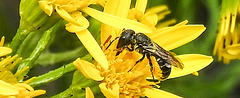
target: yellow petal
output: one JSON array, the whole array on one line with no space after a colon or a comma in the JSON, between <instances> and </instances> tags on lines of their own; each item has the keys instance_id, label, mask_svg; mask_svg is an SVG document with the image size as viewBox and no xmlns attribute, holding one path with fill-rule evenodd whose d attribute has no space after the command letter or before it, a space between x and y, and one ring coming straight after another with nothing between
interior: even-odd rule
<instances>
[{"instance_id":1,"label":"yellow petal","mask_svg":"<svg viewBox=\"0 0 240 98\"><path fill-rule=\"evenodd\" d=\"M229 14L226 14L226 15L223 20L224 20L225 24L224 30L223 34L226 35L227 35L228 32L230 28L229 29L230 25L230 19L231 15L230 17L230 12L226 12Z\"/></svg>"},{"instance_id":2,"label":"yellow petal","mask_svg":"<svg viewBox=\"0 0 240 98\"><path fill-rule=\"evenodd\" d=\"M176 19L170 19L172 20L168 20L157 24L156 28L160 28L167 27L175 23L176 23Z\"/></svg>"},{"instance_id":3,"label":"yellow petal","mask_svg":"<svg viewBox=\"0 0 240 98\"><path fill-rule=\"evenodd\" d=\"M14 89L17 87L12 86L12 85L5 82L1 80L0 81L0 95L14 95L19 94L19 93L18 89Z\"/></svg>"},{"instance_id":4,"label":"yellow petal","mask_svg":"<svg viewBox=\"0 0 240 98\"><path fill-rule=\"evenodd\" d=\"M76 21L69 13L59 6L56 6L55 8L58 14L65 20L73 24L78 26L82 26L80 23L76 22Z\"/></svg>"},{"instance_id":5,"label":"yellow petal","mask_svg":"<svg viewBox=\"0 0 240 98\"><path fill-rule=\"evenodd\" d=\"M114 28L113 28L110 26L105 24L101 24L101 45L105 42L110 35L114 38L117 36L115 32L114 33ZM119 2L119 0L108 0L106 3L105 7L104 8L104 13L106 13L110 14L115 15L116 9L116 7Z\"/></svg>"},{"instance_id":6,"label":"yellow petal","mask_svg":"<svg viewBox=\"0 0 240 98\"><path fill-rule=\"evenodd\" d=\"M231 20L232 18L231 23L232 21L231 25L230 32L233 32L235 27L236 19L237 13L237 9L236 11L232 13L231 18L232 16Z\"/></svg>"},{"instance_id":7,"label":"yellow petal","mask_svg":"<svg viewBox=\"0 0 240 98\"><path fill-rule=\"evenodd\" d=\"M100 72L100 71L96 69L95 65L92 64L92 63L82 60L79 58L78 59L73 62L73 63L78 70L87 78L93 79L94 80L99 81L103 80L103 77L101 77Z\"/></svg>"},{"instance_id":8,"label":"yellow petal","mask_svg":"<svg viewBox=\"0 0 240 98\"><path fill-rule=\"evenodd\" d=\"M222 54L222 57L224 57L223 60L225 64L229 64L230 63L229 60L234 59L240 59L240 55L232 55L224 51ZM222 60L221 58L219 61Z\"/></svg>"},{"instance_id":9,"label":"yellow petal","mask_svg":"<svg viewBox=\"0 0 240 98\"><path fill-rule=\"evenodd\" d=\"M97 4L98 4L105 8L105 1L107 0L97 0Z\"/></svg>"},{"instance_id":10,"label":"yellow petal","mask_svg":"<svg viewBox=\"0 0 240 98\"><path fill-rule=\"evenodd\" d=\"M117 9L115 13L117 13L115 15L123 18L127 18L129 9L130 9L131 1L132 0L119 0L120 1L118 5ZM117 1L119 1L117 0L115 0Z\"/></svg>"},{"instance_id":11,"label":"yellow petal","mask_svg":"<svg viewBox=\"0 0 240 98\"><path fill-rule=\"evenodd\" d=\"M115 15L117 9L118 3L119 5L120 0L108 0L106 3L105 7L104 8L104 13L106 13L110 14Z\"/></svg>"},{"instance_id":12,"label":"yellow petal","mask_svg":"<svg viewBox=\"0 0 240 98\"><path fill-rule=\"evenodd\" d=\"M173 26L182 26L187 24L188 22L188 20L185 20L181 22Z\"/></svg>"},{"instance_id":13,"label":"yellow petal","mask_svg":"<svg viewBox=\"0 0 240 98\"><path fill-rule=\"evenodd\" d=\"M105 7L104 8L104 13L106 13L117 16L124 18L127 18L128 12L130 7L131 1L132 0L108 0L106 3ZM116 33L120 32L121 29L116 30L116 28L113 28L113 27L106 24L101 24L101 43L103 44L110 35L111 35L113 39L118 36L121 35Z\"/></svg>"},{"instance_id":14,"label":"yellow petal","mask_svg":"<svg viewBox=\"0 0 240 98\"><path fill-rule=\"evenodd\" d=\"M49 1L38 1L40 7L47 15L51 16L53 9L53 5L49 5L48 2Z\"/></svg>"},{"instance_id":15,"label":"yellow petal","mask_svg":"<svg viewBox=\"0 0 240 98\"><path fill-rule=\"evenodd\" d=\"M162 12L156 16L158 16L158 21L161 20L162 20L166 17L165 16L171 13L172 12L168 10L163 12Z\"/></svg>"},{"instance_id":16,"label":"yellow petal","mask_svg":"<svg viewBox=\"0 0 240 98\"><path fill-rule=\"evenodd\" d=\"M200 73L196 72L191 73L196 76L199 76L199 74Z\"/></svg>"},{"instance_id":17,"label":"yellow petal","mask_svg":"<svg viewBox=\"0 0 240 98\"><path fill-rule=\"evenodd\" d=\"M178 57L182 62L184 64L184 68L181 70L174 67L173 67L170 75L169 78L173 78L182 76L193 73L202 69L209 65L213 60L211 56L207 56L199 54L188 54L184 55L179 55Z\"/></svg>"},{"instance_id":18,"label":"yellow petal","mask_svg":"<svg viewBox=\"0 0 240 98\"><path fill-rule=\"evenodd\" d=\"M229 46L225 49L221 49L221 51L220 51L222 55L224 58L225 59L227 60L225 61L229 61L229 59L240 59L240 50L239 45L235 45L233 46ZM229 63L224 63L227 64Z\"/></svg>"},{"instance_id":19,"label":"yellow petal","mask_svg":"<svg viewBox=\"0 0 240 98\"><path fill-rule=\"evenodd\" d=\"M106 4L104 8L104 13L108 13L109 14L114 15L125 18L127 17L129 9L131 4L131 0L108 0L106 3Z\"/></svg>"},{"instance_id":20,"label":"yellow petal","mask_svg":"<svg viewBox=\"0 0 240 98\"><path fill-rule=\"evenodd\" d=\"M28 84L33 81L33 80L37 78L38 77L33 77L29 79L23 82L23 83Z\"/></svg>"},{"instance_id":21,"label":"yellow petal","mask_svg":"<svg viewBox=\"0 0 240 98\"><path fill-rule=\"evenodd\" d=\"M18 83L14 85L20 87L21 87L26 89L30 91L31 92L35 90L28 84L22 83Z\"/></svg>"},{"instance_id":22,"label":"yellow petal","mask_svg":"<svg viewBox=\"0 0 240 98\"><path fill-rule=\"evenodd\" d=\"M115 17L116 16L123 18L127 18L131 3L131 0L119 0L119 1L119 5L118 3L116 11L115 13ZM114 38L120 35L121 34L121 30L123 29L118 29L116 30L115 28L116 32L114 32L116 36L111 36ZM118 1L118 0L115 0L117 1Z\"/></svg>"},{"instance_id":23,"label":"yellow petal","mask_svg":"<svg viewBox=\"0 0 240 98\"><path fill-rule=\"evenodd\" d=\"M5 39L5 37L3 36L0 41L0 47L3 47Z\"/></svg>"},{"instance_id":24,"label":"yellow petal","mask_svg":"<svg viewBox=\"0 0 240 98\"><path fill-rule=\"evenodd\" d=\"M221 43L220 33L218 33L217 36L214 47L213 51L213 55L217 55L216 54L219 50L219 46Z\"/></svg>"},{"instance_id":25,"label":"yellow petal","mask_svg":"<svg viewBox=\"0 0 240 98\"><path fill-rule=\"evenodd\" d=\"M27 94L31 97L30 98L34 97L45 94L47 92L44 90L36 90L32 92L30 92Z\"/></svg>"},{"instance_id":26,"label":"yellow petal","mask_svg":"<svg viewBox=\"0 0 240 98\"><path fill-rule=\"evenodd\" d=\"M152 88L154 89L145 89L144 93L146 97L147 96L149 98L182 98L178 96L165 91L158 89Z\"/></svg>"},{"instance_id":27,"label":"yellow petal","mask_svg":"<svg viewBox=\"0 0 240 98\"><path fill-rule=\"evenodd\" d=\"M84 98L94 98L94 95L89 87L86 87L86 97Z\"/></svg>"},{"instance_id":28,"label":"yellow petal","mask_svg":"<svg viewBox=\"0 0 240 98\"><path fill-rule=\"evenodd\" d=\"M157 14L148 14L150 15L145 15L146 19L147 20L142 20L141 22L149 26L150 27L155 27L155 25L156 25L158 21L158 17Z\"/></svg>"},{"instance_id":29,"label":"yellow petal","mask_svg":"<svg viewBox=\"0 0 240 98\"><path fill-rule=\"evenodd\" d=\"M111 39L113 39L117 37L118 36L116 32L115 33L115 29L110 26L105 24L101 24L101 45L107 40L110 35L111 35Z\"/></svg>"},{"instance_id":30,"label":"yellow petal","mask_svg":"<svg viewBox=\"0 0 240 98\"><path fill-rule=\"evenodd\" d=\"M153 7L147 10L146 14L155 14L163 11L167 11L168 9L169 8L165 5L163 5L159 6Z\"/></svg>"},{"instance_id":31,"label":"yellow petal","mask_svg":"<svg viewBox=\"0 0 240 98\"><path fill-rule=\"evenodd\" d=\"M123 29L124 28L128 29L132 29L136 31L137 32L142 32L151 33L152 31L152 29L147 26L136 21L134 21L132 20L119 17L105 13L99 11L91 8L85 7L87 8L83 8L82 11L94 18L103 23L119 29Z\"/></svg>"},{"instance_id":32,"label":"yellow petal","mask_svg":"<svg viewBox=\"0 0 240 98\"><path fill-rule=\"evenodd\" d=\"M12 51L12 49L7 47L0 47L0 57L3 56L4 56L11 53Z\"/></svg>"},{"instance_id":33,"label":"yellow petal","mask_svg":"<svg viewBox=\"0 0 240 98\"><path fill-rule=\"evenodd\" d=\"M167 50L171 50L183 45L193 40L203 33L203 32L206 28L202 25L183 25L185 26L170 27L166 29L164 27L162 31L161 29L155 32L151 33L151 35L149 35L150 38L161 46L165 49Z\"/></svg>"},{"instance_id":34,"label":"yellow petal","mask_svg":"<svg viewBox=\"0 0 240 98\"><path fill-rule=\"evenodd\" d=\"M143 13L145 13L146 8L148 0L137 0L136 3L135 8L142 12Z\"/></svg>"},{"instance_id":35,"label":"yellow petal","mask_svg":"<svg viewBox=\"0 0 240 98\"><path fill-rule=\"evenodd\" d=\"M29 70L29 66L28 66L24 68L14 74L15 77L17 77L27 70L28 68Z\"/></svg>"},{"instance_id":36,"label":"yellow petal","mask_svg":"<svg viewBox=\"0 0 240 98\"><path fill-rule=\"evenodd\" d=\"M108 69L108 62L103 52L96 41L95 40L94 38L88 30L87 29L81 32L77 32L75 33L78 37L82 43L91 55L104 69Z\"/></svg>"},{"instance_id":37,"label":"yellow petal","mask_svg":"<svg viewBox=\"0 0 240 98\"><path fill-rule=\"evenodd\" d=\"M107 84L106 83L103 83L99 84L100 89L102 93L103 93L105 97L110 98L119 98L119 85L118 84L114 84L112 90L111 88L107 88Z\"/></svg>"},{"instance_id":38,"label":"yellow petal","mask_svg":"<svg viewBox=\"0 0 240 98\"><path fill-rule=\"evenodd\" d=\"M234 45L226 47L226 49L229 54L236 55L240 55L240 44L235 44L237 45Z\"/></svg>"},{"instance_id":39,"label":"yellow petal","mask_svg":"<svg viewBox=\"0 0 240 98\"><path fill-rule=\"evenodd\" d=\"M159 25L160 26L156 25L158 26L157 28L159 29L156 29L158 30L154 32L164 32L162 31L167 30L171 28L173 27L169 27L165 26L165 28L158 28L158 27L163 27ZM188 20L186 20L184 21L179 23L173 26L175 27L179 26L183 26L187 24L188 22ZM154 35L152 32L151 34L147 34L150 36L150 35ZM175 21L176 21L176 20L175 19ZM160 22L160 24L161 24L161 23Z\"/></svg>"},{"instance_id":40,"label":"yellow petal","mask_svg":"<svg viewBox=\"0 0 240 98\"><path fill-rule=\"evenodd\" d=\"M71 23L66 24L66 30L68 30L70 32L79 32L84 30L88 28L89 26L89 22L88 21L84 16L80 15L79 15L76 20L77 23L81 23L81 26L77 25L75 25Z\"/></svg>"},{"instance_id":41,"label":"yellow petal","mask_svg":"<svg viewBox=\"0 0 240 98\"><path fill-rule=\"evenodd\" d=\"M14 62L7 66L8 70L12 70L22 59L21 57L17 59L14 61Z\"/></svg>"}]
</instances>

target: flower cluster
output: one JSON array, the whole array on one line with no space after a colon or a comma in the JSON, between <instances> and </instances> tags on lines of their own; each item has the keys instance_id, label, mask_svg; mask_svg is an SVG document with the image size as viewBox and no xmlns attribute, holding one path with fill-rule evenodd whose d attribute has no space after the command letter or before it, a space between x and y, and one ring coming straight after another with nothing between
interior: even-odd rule
<instances>
[{"instance_id":1,"label":"flower cluster","mask_svg":"<svg viewBox=\"0 0 240 98\"><path fill-rule=\"evenodd\" d=\"M28 67L14 74L10 71L21 61L22 58L18 58L18 55L12 56L12 57L10 56L4 57L12 52L12 49L7 47L3 47L5 38L3 36L0 42L0 59L1 57L0 64L0 97L5 97L22 98L30 98L41 95L46 93L46 91L44 90L34 90L28 83L32 81L32 80L37 77L34 77L28 80L23 82L19 82L17 78L23 72L28 69Z\"/></svg>"},{"instance_id":2,"label":"flower cluster","mask_svg":"<svg viewBox=\"0 0 240 98\"><path fill-rule=\"evenodd\" d=\"M239 0L235 0L231 2L229 2L226 0L222 0L221 16L219 22L219 29L216 40L214 50L214 55L216 55L217 53L219 61L223 60L224 63L228 63L233 59L239 59L240 55L240 46L239 41L240 37L239 32L240 32L239 23L238 18L239 20L240 6L240 2Z\"/></svg>"},{"instance_id":3,"label":"flower cluster","mask_svg":"<svg viewBox=\"0 0 240 98\"><path fill-rule=\"evenodd\" d=\"M103 12L100 17L109 17L107 18L99 18L90 13L87 14L93 17L104 23L101 28L101 42L103 46L102 48L105 55L108 61L107 69L97 63L92 63L82 60L79 58L73 63L82 74L87 78L92 79L96 81L100 81L99 87L104 95L109 98L114 97L141 97L148 96L146 97L160 96L177 97L177 96L158 89L153 88L152 86L157 84L154 82L147 81L147 79L152 78L150 70L150 67L146 58L141 62L135 65L134 70L129 71L134 65L136 61L140 59L142 55L135 51L131 52L125 50L117 56L115 49L117 43L113 42L110 47L106 49L105 41L109 39L108 37L111 36L114 38L121 35L121 26L120 26L122 18L130 19L143 25L137 25L133 22L126 23L122 26L127 26L124 28L128 28L128 25L132 25L135 31L140 32L139 29L134 28L141 28L144 24L146 29L150 32L141 31L150 37L154 41L168 51L178 47L189 42L199 36L206 28L202 25L187 25L187 20L174 26L164 28L156 26L157 22L163 18L169 12L166 6L161 6L150 9L145 12L146 4L145 0L138 0L134 8L130 9L130 2L123 1L113 2L110 0L108 0L106 4ZM172 71L169 78L173 78L193 73L193 74L198 75L197 71L203 68L212 62L212 58L210 57L198 54L188 54L186 55L180 55L176 57L180 59L185 66L182 71L172 66ZM153 58L154 66L153 75L157 75L157 77L161 77L161 70L159 70L159 65L157 65ZM169 25L174 21L167 21L165 26ZM114 20L110 22L112 23L106 22L109 20Z\"/></svg>"},{"instance_id":4,"label":"flower cluster","mask_svg":"<svg viewBox=\"0 0 240 98\"><path fill-rule=\"evenodd\" d=\"M22 0L20 6L20 11L21 21L19 29L10 46L12 48L3 47L4 41L4 36L0 43L0 97L13 97L18 98L33 97L45 94L46 90L34 90L33 87L56 80L64 74L73 71L77 69L76 74L70 87L65 91L55 96L56 97L73 96L78 95L82 97L84 95L88 98L93 98L96 91L107 98L132 97L180 97L160 89L161 84L164 80L192 74L198 76L198 71L206 67L213 61L212 57L200 54L186 54L178 55L170 51L194 40L203 33L206 29L204 25L190 24L186 20L176 24L176 19L166 20L162 20L171 12L166 5L157 6L147 9L148 0L137 0L132 7L133 0L40 0L36 1L28 0ZM27 74L30 69L34 66L44 49L46 48L52 37L63 25L67 31L76 35L93 59L92 62L86 61L85 57L79 58L67 65L37 77L24 81L23 76ZM153 55L145 55L138 50L128 51L131 49L124 49L119 52L117 46L119 38L124 29L129 29L133 30L137 33L143 33L151 39L153 44L160 45L153 48L156 49L149 52L159 51L155 48L163 47L161 49L180 63L181 67L180 69L173 64L169 64L170 76L163 76L164 72L161 68L163 65L159 64L159 60ZM235 51L238 46L238 38L229 38L235 36L233 32L237 32L237 27L230 26L231 35L219 33L219 37L223 35L227 39L217 38L216 47L222 47L214 49L221 56L225 56L218 51L226 51L223 53L231 53L236 54L240 52ZM22 42L27 42L37 34L45 29L44 33L28 58L21 59L17 54L24 45ZM89 27L91 27L91 18L96 19L93 21L98 21L101 26L99 26L99 32L90 32ZM84 78L81 82L85 79L90 83L76 84L81 80L75 77L81 74ZM100 38L100 46L92 35L97 33ZM236 17L236 13L231 16L232 20L231 24L235 24ZM223 42L231 43L231 45L220 46ZM225 21L221 27L229 26L228 22ZM11 71L19 64L15 74ZM102 7L104 10L97 10L94 6ZM8 56L12 53L15 56ZM93 84L98 90L92 87ZM35 13L31 14L32 10ZM88 81L93 81L93 83Z\"/></svg>"}]
</instances>

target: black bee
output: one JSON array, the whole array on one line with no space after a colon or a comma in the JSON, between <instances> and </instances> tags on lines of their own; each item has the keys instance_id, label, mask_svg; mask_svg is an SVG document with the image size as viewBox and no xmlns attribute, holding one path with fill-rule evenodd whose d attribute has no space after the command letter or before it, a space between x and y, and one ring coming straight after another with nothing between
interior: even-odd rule
<instances>
[{"instance_id":1,"label":"black bee","mask_svg":"<svg viewBox=\"0 0 240 98\"><path fill-rule=\"evenodd\" d=\"M152 72L152 76L154 80L154 78L152 70L153 70L153 66L151 58L151 56L155 57L156 60L159 66L162 71L162 75L161 79L165 79L170 75L171 71L171 67L172 65L177 67L178 68L183 69L183 65L179 60L178 58L174 57L174 55L161 47L156 43L152 41L149 37L142 33L135 33L135 31L130 29L123 29L123 30L120 37L116 37L109 45L107 48L110 46L113 41L119 38L117 46L118 51L116 55L120 54L121 53L123 49L127 49L129 51L136 51L143 55L143 57L138 60L135 64L130 70L131 71L134 66L138 63L142 61L146 56L149 61L149 64L151 67L150 71Z\"/></svg>"}]
</instances>

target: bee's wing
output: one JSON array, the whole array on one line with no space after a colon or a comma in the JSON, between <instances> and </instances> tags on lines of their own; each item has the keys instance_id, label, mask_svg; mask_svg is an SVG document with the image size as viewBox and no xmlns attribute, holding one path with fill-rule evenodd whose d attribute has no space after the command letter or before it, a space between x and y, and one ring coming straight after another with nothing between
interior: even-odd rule
<instances>
[{"instance_id":1,"label":"bee's wing","mask_svg":"<svg viewBox=\"0 0 240 98\"><path fill-rule=\"evenodd\" d=\"M157 49L157 50L154 54L168 61L170 62L168 63L172 63L170 64L178 68L183 69L184 65L183 64L179 58L177 58L175 53L169 52L164 49L156 43L154 41L154 45Z\"/></svg>"}]
</instances>

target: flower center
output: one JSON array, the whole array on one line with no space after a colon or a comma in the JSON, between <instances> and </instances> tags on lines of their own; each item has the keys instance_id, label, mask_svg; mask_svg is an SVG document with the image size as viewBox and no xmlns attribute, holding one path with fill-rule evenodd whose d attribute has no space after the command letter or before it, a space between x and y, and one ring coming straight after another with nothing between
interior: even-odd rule
<instances>
[{"instance_id":1,"label":"flower center","mask_svg":"<svg viewBox=\"0 0 240 98\"><path fill-rule=\"evenodd\" d=\"M148 60L145 58L142 62L135 64L138 59L142 57L142 55L135 51L131 52L125 50L117 56L116 55L116 51L108 49L109 50L105 50L104 52L109 62L109 69L107 70L101 71L102 76L104 77L103 83L107 83L107 88L113 89L113 87L115 84L119 85L119 97L137 97L144 96L144 94L143 93L146 88L151 88L153 87L149 85L155 85L155 83L154 82L150 82L146 80L149 77L151 77L150 67L148 64ZM133 68L131 71L130 69L133 67Z\"/></svg>"}]
</instances>

